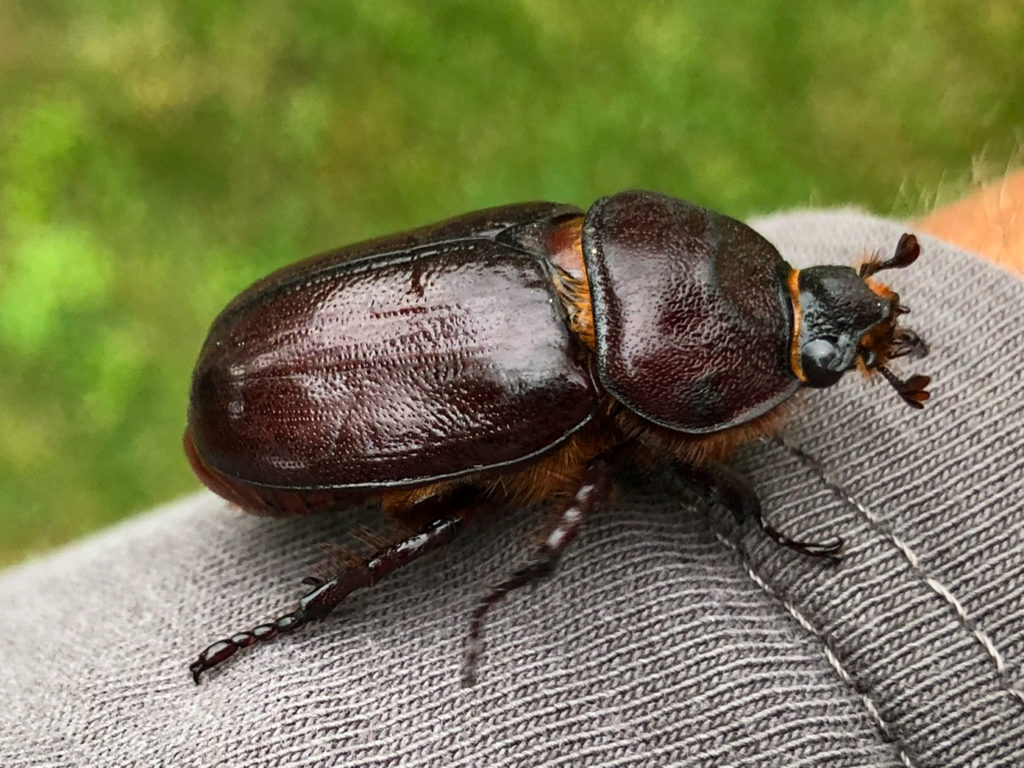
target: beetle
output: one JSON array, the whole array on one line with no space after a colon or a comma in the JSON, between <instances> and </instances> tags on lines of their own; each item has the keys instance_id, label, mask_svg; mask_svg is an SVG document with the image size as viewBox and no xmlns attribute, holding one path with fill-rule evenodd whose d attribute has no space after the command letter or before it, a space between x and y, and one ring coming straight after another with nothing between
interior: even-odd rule
<instances>
[{"instance_id":1,"label":"beetle","mask_svg":"<svg viewBox=\"0 0 1024 768\"><path fill-rule=\"evenodd\" d=\"M549 504L560 514L528 564L486 594L471 616L463 682L474 682L485 616L507 593L549 575L607 489L614 464L667 459L707 500L755 522L777 544L835 562L842 556L842 540L822 543L792 540L767 521L751 483L723 462L736 446L772 432L779 423L783 404L802 388L827 388L852 369L881 374L909 406L920 408L928 397L928 376L897 377L886 365L893 358L927 353L925 342L898 322L906 310L896 293L872 277L881 270L906 267L921 253L915 236L904 234L890 259L873 258L860 265L792 268L766 239L741 222L682 200L649 191L626 191L600 199L585 212L571 205L537 202L497 207L325 253L284 268L253 284L229 304L213 323L193 373L184 450L198 478L220 496L250 512L280 516L332 511L372 499L410 533L327 579L307 578L308 591L290 613L209 645L190 666L193 680L242 649L323 618L347 596L450 541L482 498Z\"/></svg>"}]
</instances>

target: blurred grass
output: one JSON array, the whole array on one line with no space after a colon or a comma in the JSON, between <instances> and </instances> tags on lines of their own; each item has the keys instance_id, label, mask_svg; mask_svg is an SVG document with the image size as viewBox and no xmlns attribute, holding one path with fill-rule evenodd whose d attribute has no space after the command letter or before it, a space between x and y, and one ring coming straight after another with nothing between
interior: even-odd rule
<instances>
[{"instance_id":1,"label":"blurred grass","mask_svg":"<svg viewBox=\"0 0 1024 768\"><path fill-rule=\"evenodd\" d=\"M673 193L740 216L799 206L853 204L901 218L955 198L1018 159L1024 121L1024 5L1019 0L826 3L808 0L726 3L402 2L305 3L96 0L80 3L8 1L0 4L0 507L0 565L54 545L196 487L180 451L189 372L211 318L230 297L260 274L309 253L491 204L539 197L587 204L599 195L636 185Z\"/></svg>"}]
</instances>

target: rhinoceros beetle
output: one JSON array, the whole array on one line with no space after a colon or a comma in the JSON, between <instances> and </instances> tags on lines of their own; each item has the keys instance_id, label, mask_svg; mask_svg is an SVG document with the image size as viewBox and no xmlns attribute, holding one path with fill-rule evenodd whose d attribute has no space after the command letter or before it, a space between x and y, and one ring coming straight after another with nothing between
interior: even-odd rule
<instances>
[{"instance_id":1,"label":"rhinoceros beetle","mask_svg":"<svg viewBox=\"0 0 1024 768\"><path fill-rule=\"evenodd\" d=\"M471 617L464 681L473 682L485 615L505 594L549 574L607 488L613 464L667 458L703 496L758 524L775 542L807 555L838 560L843 545L789 539L766 520L751 484L721 462L735 446L771 432L779 422L780 406L803 387L830 387L849 369L881 373L908 405L919 408L928 397L926 376L899 379L886 365L891 358L926 353L924 342L897 322L906 309L893 291L871 278L877 271L910 265L921 251L914 235L904 234L890 259L871 258L857 270L842 265L793 269L767 240L739 221L675 198L644 191L628 191L598 200L587 212L569 205L535 202L498 207L312 257L261 279L230 303L213 323L193 376L185 449L195 473L211 490L248 511L275 516L329 511L372 499L405 525L410 534L327 579L307 578L309 590L290 614L212 644L190 665L193 678L257 641L265 641L327 615L350 591L368 586L453 538L467 515L487 497L555 505L561 514L528 565L488 592Z\"/></svg>"}]
</instances>

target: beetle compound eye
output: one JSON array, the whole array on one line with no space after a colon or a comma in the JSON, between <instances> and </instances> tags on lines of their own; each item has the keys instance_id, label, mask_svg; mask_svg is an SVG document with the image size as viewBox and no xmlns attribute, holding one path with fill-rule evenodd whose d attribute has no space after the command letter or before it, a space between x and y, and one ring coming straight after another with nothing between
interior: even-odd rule
<instances>
[{"instance_id":1,"label":"beetle compound eye","mask_svg":"<svg viewBox=\"0 0 1024 768\"><path fill-rule=\"evenodd\" d=\"M810 341L801 347L801 365L808 385L814 387L827 387L837 382L845 370L837 366L840 356L838 348L834 341L824 338L819 338Z\"/></svg>"}]
</instances>

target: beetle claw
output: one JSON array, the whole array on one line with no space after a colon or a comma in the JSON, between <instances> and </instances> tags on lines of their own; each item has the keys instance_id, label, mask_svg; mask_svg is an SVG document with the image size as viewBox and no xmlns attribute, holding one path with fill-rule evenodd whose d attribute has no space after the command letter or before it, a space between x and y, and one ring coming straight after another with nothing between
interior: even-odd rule
<instances>
[{"instance_id":1,"label":"beetle claw","mask_svg":"<svg viewBox=\"0 0 1024 768\"><path fill-rule=\"evenodd\" d=\"M845 556L845 545L842 539L837 538L828 544L793 542L800 545L798 550L809 556L824 558L828 559L835 563L839 563Z\"/></svg>"},{"instance_id":2,"label":"beetle claw","mask_svg":"<svg viewBox=\"0 0 1024 768\"><path fill-rule=\"evenodd\" d=\"M842 539L837 537L829 543L807 542L792 540L780 534L770 526L766 528L762 526L771 539L780 545L810 557L826 559L837 565L845 556L845 545Z\"/></svg>"},{"instance_id":3,"label":"beetle claw","mask_svg":"<svg viewBox=\"0 0 1024 768\"><path fill-rule=\"evenodd\" d=\"M759 526L772 541L779 545L811 557L827 559L833 563L838 563L845 557L845 544L841 538L836 537L829 543L807 542L795 540L787 537L771 525L762 515L758 515L757 520Z\"/></svg>"}]
</instances>

